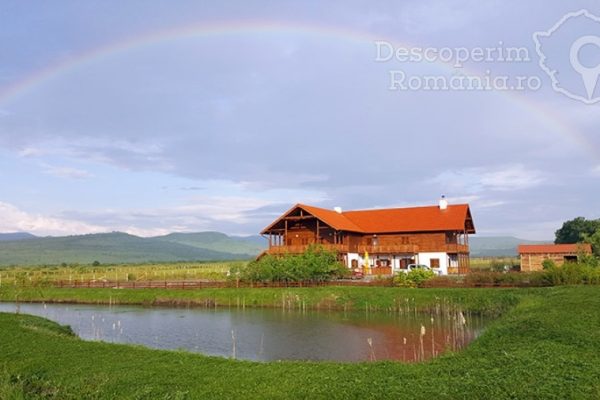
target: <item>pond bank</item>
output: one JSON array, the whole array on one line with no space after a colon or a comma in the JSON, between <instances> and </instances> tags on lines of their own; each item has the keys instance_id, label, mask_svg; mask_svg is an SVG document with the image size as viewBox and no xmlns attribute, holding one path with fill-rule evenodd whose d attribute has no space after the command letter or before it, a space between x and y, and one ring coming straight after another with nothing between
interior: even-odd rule
<instances>
[{"instance_id":1,"label":"pond bank","mask_svg":"<svg viewBox=\"0 0 600 400\"><path fill-rule=\"evenodd\" d=\"M181 290L147 289L94 289L26 288L0 287L0 301L90 304L162 306L179 307L233 307L237 308L258 307L280 308L304 310L331 310L376 312L381 311L398 313L419 311L430 312L459 308L467 312L492 316L496 316L516 304L521 296L531 293L540 293L551 289L422 289L376 287L332 287L310 288L260 288Z\"/></svg>"},{"instance_id":2,"label":"pond bank","mask_svg":"<svg viewBox=\"0 0 600 400\"><path fill-rule=\"evenodd\" d=\"M482 336L460 353L449 354L428 362L416 364L384 362L350 364L326 362L281 362L259 363L208 357L182 352L152 350L132 346L82 341L68 334L67 330L40 318L13 314L0 314L0 398L42 398L65 399L90 398L214 399L229 398L262 399L293 399L300 398L323 399L373 398L408 399L479 399L483 398L506 399L579 399L598 398L600 394L600 338L600 288L579 286L544 289L540 291L521 291L515 294L516 303L486 329ZM496 289L478 293L457 293L454 301L461 299L472 306L489 302L502 301ZM414 295L416 304L427 304L432 299L452 296L440 291L418 290ZM376 305L375 294L361 293L362 297Z\"/></svg>"}]
</instances>

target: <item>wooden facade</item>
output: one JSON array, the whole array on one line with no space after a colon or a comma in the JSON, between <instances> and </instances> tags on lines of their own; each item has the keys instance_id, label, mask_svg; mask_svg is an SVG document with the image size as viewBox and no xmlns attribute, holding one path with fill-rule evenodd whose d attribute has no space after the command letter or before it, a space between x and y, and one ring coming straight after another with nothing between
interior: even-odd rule
<instances>
[{"instance_id":1,"label":"wooden facade","mask_svg":"<svg viewBox=\"0 0 600 400\"><path fill-rule=\"evenodd\" d=\"M518 249L520 260L520 269L525 272L538 271L543 270L543 262L549 260L560 266L566 262L576 262L581 254L592 254L592 249L590 244L563 244L551 245L520 245Z\"/></svg>"},{"instance_id":2,"label":"wooden facade","mask_svg":"<svg viewBox=\"0 0 600 400\"><path fill-rule=\"evenodd\" d=\"M261 232L263 236L268 237L269 247L266 253L277 255L303 253L310 245L318 244L329 250L335 250L346 265L354 270L363 269L374 275L387 275L407 268L408 264L425 264L442 274L453 273L466 273L469 269L469 249L468 238L475 230L468 205L448 206L444 208L438 206L397 209L372 210L344 212L297 204Z\"/></svg>"}]
</instances>

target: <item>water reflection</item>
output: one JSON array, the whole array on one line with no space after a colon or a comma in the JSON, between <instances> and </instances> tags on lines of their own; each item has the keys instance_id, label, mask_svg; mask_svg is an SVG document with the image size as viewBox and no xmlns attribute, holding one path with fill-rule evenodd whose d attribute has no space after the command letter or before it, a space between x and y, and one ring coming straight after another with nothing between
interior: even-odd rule
<instances>
[{"instance_id":1,"label":"water reflection","mask_svg":"<svg viewBox=\"0 0 600 400\"><path fill-rule=\"evenodd\" d=\"M478 336L486 321L480 317L465 316L459 311L430 314L407 313L401 314L350 312L297 311L274 309L214 309L148 308L133 306L110 306L87 305L0 303L0 311L25 313L41 316L71 327L82 339L121 343L133 343L161 349L183 349L204 354L252 360L326 360L348 361L387 360L417 361L436 356L447 350L458 350Z\"/></svg>"}]
</instances>

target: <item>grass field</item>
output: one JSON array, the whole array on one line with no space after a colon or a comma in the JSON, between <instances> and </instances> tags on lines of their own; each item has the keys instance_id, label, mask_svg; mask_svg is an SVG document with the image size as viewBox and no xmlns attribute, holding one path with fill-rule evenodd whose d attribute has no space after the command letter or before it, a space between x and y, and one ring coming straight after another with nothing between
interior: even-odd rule
<instances>
[{"instance_id":1,"label":"grass field","mask_svg":"<svg viewBox=\"0 0 600 400\"><path fill-rule=\"evenodd\" d=\"M124 264L96 265L30 266L16 266L0 268L0 287L13 285L22 286L45 286L59 281L68 282L77 281L81 282L96 281L124 282L139 281L168 281L191 280L212 280L217 281L226 279L228 271L232 268L246 265L249 261L220 261L216 262L182 262L160 263ZM474 271L490 271L493 266L512 265L518 262L514 258L471 258L471 266Z\"/></svg>"},{"instance_id":2,"label":"grass field","mask_svg":"<svg viewBox=\"0 0 600 400\"><path fill-rule=\"evenodd\" d=\"M208 280L224 280L231 267L247 265L247 261L224 261L222 262L188 262L141 264L129 264L70 266L30 266L8 267L0 269L0 285L41 286L59 281L69 282L74 281L99 281L124 282L128 281L193 280L199 279Z\"/></svg>"},{"instance_id":3,"label":"grass field","mask_svg":"<svg viewBox=\"0 0 600 400\"><path fill-rule=\"evenodd\" d=\"M425 309L442 300L455 302L468 310L493 313L501 309L502 315L489 325L485 333L464 351L419 364L404 364L392 362L361 363L357 364L292 362L258 363L200 356L188 353L152 350L141 347L82 341L71 335L67 329L39 318L12 314L0 314L0 398L5 399L111 399L115 398L146 399L294 399L298 398L327 399L584 399L600 398L600 286L579 286L532 289L472 289L442 290L362 288L285 289L217 290L207 293L174 292L192 298L210 297L222 299L240 297L281 306L281 297L297 295L316 304L329 301L338 304L349 302L358 308L372 304L383 310L408 299L417 308ZM147 299L171 295L159 291L153 295L143 291L122 291L122 299ZM103 299L109 292L103 291L71 290L72 296L88 300ZM70 298L67 292L57 291L37 294L28 291L20 293L23 297ZM3 291L2 298L9 301L14 292Z\"/></svg>"},{"instance_id":4,"label":"grass field","mask_svg":"<svg viewBox=\"0 0 600 400\"><path fill-rule=\"evenodd\" d=\"M519 259L515 257L470 257L470 267L473 272L483 272L495 270L500 271L502 267L507 266L511 266L519 265Z\"/></svg>"}]
</instances>

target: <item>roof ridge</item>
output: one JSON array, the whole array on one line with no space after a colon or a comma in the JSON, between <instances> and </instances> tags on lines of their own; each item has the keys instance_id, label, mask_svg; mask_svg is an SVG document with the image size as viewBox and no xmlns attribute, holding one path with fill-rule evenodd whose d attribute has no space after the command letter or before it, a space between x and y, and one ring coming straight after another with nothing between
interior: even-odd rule
<instances>
[{"instance_id":1,"label":"roof ridge","mask_svg":"<svg viewBox=\"0 0 600 400\"><path fill-rule=\"evenodd\" d=\"M425 206L418 206L400 207L380 208L362 209L343 211L343 213L364 212L382 211L405 210L419 209L432 208L439 208L439 205L429 205ZM450 204L447 206L448 208L465 207L469 207L469 204L465 203L458 204Z\"/></svg>"}]
</instances>

